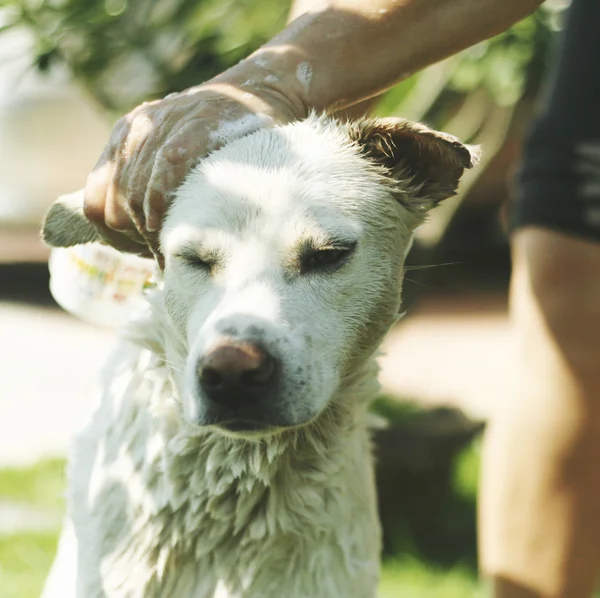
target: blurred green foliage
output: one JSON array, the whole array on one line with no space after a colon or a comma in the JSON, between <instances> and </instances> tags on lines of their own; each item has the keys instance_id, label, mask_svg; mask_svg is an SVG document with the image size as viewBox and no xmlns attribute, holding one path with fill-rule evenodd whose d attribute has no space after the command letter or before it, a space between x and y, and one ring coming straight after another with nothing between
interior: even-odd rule
<instances>
[{"instance_id":1,"label":"blurred green foliage","mask_svg":"<svg viewBox=\"0 0 600 598\"><path fill-rule=\"evenodd\" d=\"M39 70L46 71L62 63L105 109L112 112L124 112L145 100L159 97L200 83L234 64L267 40L283 25L288 9L288 2L275 0L4 0L2 13L5 30L19 27L27 29L33 37L33 61Z\"/></svg>"},{"instance_id":2,"label":"blurred green foliage","mask_svg":"<svg viewBox=\"0 0 600 598\"><path fill-rule=\"evenodd\" d=\"M506 107L515 106L524 95L535 96L540 89L558 32L561 28L564 14L570 0L547 0L537 11L498 35L473 46L430 69L413 74L387 93L378 104L376 112L381 115L395 114L426 121L433 126L444 128L448 120L456 115L464 99L478 91L490 100L490 106Z\"/></svg>"},{"instance_id":3,"label":"blurred green foliage","mask_svg":"<svg viewBox=\"0 0 600 598\"><path fill-rule=\"evenodd\" d=\"M144 100L160 97L202 82L234 64L268 39L283 26L290 2L278 0L2 0L2 29L27 28L33 37L33 62L42 72L62 63L106 110L121 114ZM452 72L445 88L464 95L480 87L487 88L501 106L518 101L532 73L538 80L565 1L547 2L534 14L505 32L462 53L460 59L451 63ZM388 112L397 110L407 92L414 84L416 74L404 84L383 104Z\"/></svg>"},{"instance_id":4,"label":"blurred green foliage","mask_svg":"<svg viewBox=\"0 0 600 598\"><path fill-rule=\"evenodd\" d=\"M557 32L560 27L561 17L565 7L565 3L548 2L532 15L522 20L506 31L463 52L449 82L450 89L465 94L480 88L487 88L499 105L511 105L520 99L528 83L538 86Z\"/></svg>"}]
</instances>

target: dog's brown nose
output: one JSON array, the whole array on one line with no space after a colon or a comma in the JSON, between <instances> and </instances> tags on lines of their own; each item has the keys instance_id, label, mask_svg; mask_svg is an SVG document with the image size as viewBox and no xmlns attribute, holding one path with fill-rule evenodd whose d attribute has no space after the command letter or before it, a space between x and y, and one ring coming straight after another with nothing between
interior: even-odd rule
<instances>
[{"instance_id":1,"label":"dog's brown nose","mask_svg":"<svg viewBox=\"0 0 600 598\"><path fill-rule=\"evenodd\" d=\"M218 345L211 350L201 359L198 369L199 380L203 391L210 400L233 407L247 405L257 402L270 388L274 382L277 366L277 362L271 355L254 343L238 341L229 341Z\"/></svg>"}]
</instances>

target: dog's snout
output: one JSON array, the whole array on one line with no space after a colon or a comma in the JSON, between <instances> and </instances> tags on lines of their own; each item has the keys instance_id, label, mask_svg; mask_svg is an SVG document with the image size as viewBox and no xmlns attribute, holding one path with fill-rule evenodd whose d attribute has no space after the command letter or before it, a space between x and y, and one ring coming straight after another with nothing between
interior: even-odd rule
<instances>
[{"instance_id":1,"label":"dog's snout","mask_svg":"<svg viewBox=\"0 0 600 598\"><path fill-rule=\"evenodd\" d=\"M246 406L258 402L272 387L275 383L278 370L278 361L264 349L251 342L233 341L219 344L207 353L200 361L198 367L198 376L202 390L210 401L232 407Z\"/></svg>"}]
</instances>

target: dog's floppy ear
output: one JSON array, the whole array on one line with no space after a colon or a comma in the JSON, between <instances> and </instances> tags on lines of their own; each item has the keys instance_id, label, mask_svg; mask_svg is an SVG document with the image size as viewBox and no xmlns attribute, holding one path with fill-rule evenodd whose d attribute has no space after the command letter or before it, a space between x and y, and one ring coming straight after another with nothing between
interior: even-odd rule
<instances>
[{"instance_id":1,"label":"dog's floppy ear","mask_svg":"<svg viewBox=\"0 0 600 598\"><path fill-rule=\"evenodd\" d=\"M453 136L432 130L424 125L398 118L382 118L357 121L348 125L348 133L351 139L360 146L363 152L377 164L385 168L398 186L398 200L407 208L425 211L434 206L442 200L456 194L459 181L465 169L471 168L477 161L478 154L476 148L469 148Z\"/></svg>"},{"instance_id":2,"label":"dog's floppy ear","mask_svg":"<svg viewBox=\"0 0 600 598\"><path fill-rule=\"evenodd\" d=\"M102 242L102 237L95 227L86 219L83 209L83 190L59 197L52 205L46 215L41 231L43 242L52 247L66 247L95 242Z\"/></svg>"}]
</instances>

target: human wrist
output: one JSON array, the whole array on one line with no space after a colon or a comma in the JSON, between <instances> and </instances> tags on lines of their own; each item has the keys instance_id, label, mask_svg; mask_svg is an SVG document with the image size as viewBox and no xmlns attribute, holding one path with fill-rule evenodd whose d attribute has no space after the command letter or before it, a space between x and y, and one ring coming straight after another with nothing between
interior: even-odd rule
<instances>
[{"instance_id":1,"label":"human wrist","mask_svg":"<svg viewBox=\"0 0 600 598\"><path fill-rule=\"evenodd\" d=\"M264 111L277 120L285 120L290 121L303 119L307 116L311 108L307 95L308 82L311 75L310 65L295 51L284 49L275 51L267 47L261 49L214 79L212 83L230 86L236 96L240 97L240 101L254 105L253 98L264 105Z\"/></svg>"}]
</instances>

